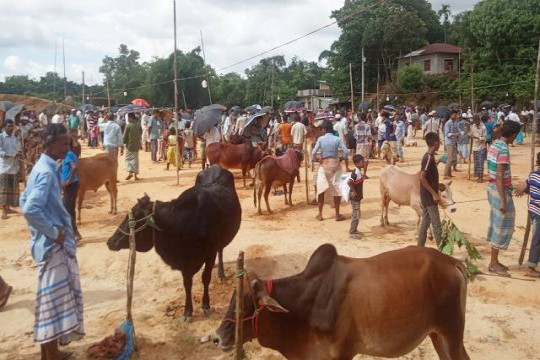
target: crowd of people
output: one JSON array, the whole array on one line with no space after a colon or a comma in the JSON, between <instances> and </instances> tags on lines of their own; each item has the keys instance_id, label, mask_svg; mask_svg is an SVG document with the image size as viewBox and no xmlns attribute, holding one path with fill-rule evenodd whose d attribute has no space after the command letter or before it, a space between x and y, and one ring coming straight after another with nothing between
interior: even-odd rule
<instances>
[{"instance_id":1,"label":"crowd of people","mask_svg":"<svg viewBox=\"0 0 540 360\"><path fill-rule=\"evenodd\" d=\"M479 114L452 108L447 115L410 108L396 111L391 109L378 112L344 112L311 114L307 112L224 113L222 119L202 137L203 143L231 141L240 136L253 144L265 142L279 153L291 148L303 150L308 131L319 128L325 133L317 138L311 154L311 162L320 161L316 182L318 209L317 220L322 221L325 199L331 199L334 205L336 222L345 219L340 213L342 195L350 201L352 212L349 234L353 239L362 237L358 229L364 181L368 179L367 170L370 159L379 159L391 165L404 160L404 147L416 145L416 127L420 128L428 149L421 162L420 192L423 209L422 220L418 235L418 246L425 246L428 228L431 224L438 245L441 238L441 225L438 206L440 202L438 161L445 162L444 177L450 179L458 161L468 162L470 147L474 161L474 174L478 182L483 182L487 163L487 191L490 214L487 238L491 245L490 272L508 277L508 267L499 261L499 252L508 248L515 226L514 196L530 193L529 213L535 225L526 275L540 278L540 272L536 269L540 255L540 153L536 154L538 167L523 184L512 185L510 147L522 143L531 120L529 112L524 110L520 115L507 106L497 110L485 109ZM6 120L0 135L0 202L3 220L19 205L27 221L31 236L31 253L38 266L38 290L36 296L34 340L41 345L42 359L57 359L63 356L58 347L84 336L83 305L76 253L77 242L80 237L75 220L75 203L78 187L78 164L81 148L79 141L84 138L92 149L102 146L108 155L117 159L124 154L128 180L139 177L139 151L148 152L153 163L163 162L167 168L177 165L179 156L192 163L197 140L190 120L181 120L178 127L161 111L115 115L111 113L82 113L74 109L68 114L55 114L49 122L46 116L25 113L13 120ZM19 183L21 156L20 135L34 127L42 127L44 151L30 173L23 193L19 197ZM0 308L6 304L12 289L0 276ZM343 183L341 160L345 160L345 168L349 173ZM436 159L441 144L445 151L440 160ZM53 300L63 305L51 308ZM180 141L183 154L176 152ZM355 166L349 170L349 157Z\"/></svg>"}]
</instances>

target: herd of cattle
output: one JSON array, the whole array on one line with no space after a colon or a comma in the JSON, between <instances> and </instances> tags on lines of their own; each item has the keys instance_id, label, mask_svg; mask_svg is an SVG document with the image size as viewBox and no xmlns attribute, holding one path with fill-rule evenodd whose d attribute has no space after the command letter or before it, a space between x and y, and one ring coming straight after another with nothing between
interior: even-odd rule
<instances>
[{"instance_id":1,"label":"herd of cattle","mask_svg":"<svg viewBox=\"0 0 540 360\"><path fill-rule=\"evenodd\" d=\"M334 246L327 244L317 248L303 272L283 279L264 280L252 273L246 273L244 291L244 321L236 325L234 295L225 317L212 337L214 344L225 351L233 347L235 326L243 326L244 342L257 339L261 345L278 351L289 359L351 359L357 354L388 357L405 356L429 336L440 359L469 359L463 341L467 287L467 281L462 263L433 249L409 247L364 259L353 259L338 255ZM204 266L202 277L204 288L202 311L207 316L210 310L209 285L217 256L219 278L224 279L223 250L235 238L240 226L242 212L232 173L225 169L241 169L245 188L246 176L254 169L254 201L260 214L261 197L263 192L269 214L268 195L272 186L284 186L286 204L292 205L292 188L303 158L302 152L290 149L283 157L269 156L264 148L253 147L248 143L235 144L217 143L208 146L206 153L211 166L198 174L195 185L182 193L178 198L168 202L153 201L146 195L137 201L132 211L136 224L136 251L147 252L154 248L166 264L182 273L185 296L184 318L189 321L193 314L192 293L193 276ZM419 176L405 173L394 165L382 169L380 176L381 206L381 227L388 224L388 205L390 201L411 207L421 215ZM116 214L118 161L105 154L80 159L79 170L80 190L78 200L78 219L80 224L82 204L85 192L105 186L110 196L110 213ZM107 243L111 251L129 248L127 216ZM26 160L34 162L39 153L39 141L29 137ZM454 205L449 183L441 184L441 207Z\"/></svg>"}]
</instances>

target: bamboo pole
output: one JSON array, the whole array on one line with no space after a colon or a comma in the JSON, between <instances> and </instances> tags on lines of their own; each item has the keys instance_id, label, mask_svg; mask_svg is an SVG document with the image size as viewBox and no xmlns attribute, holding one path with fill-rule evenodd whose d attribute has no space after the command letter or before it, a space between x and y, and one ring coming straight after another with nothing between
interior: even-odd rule
<instances>
[{"instance_id":1,"label":"bamboo pole","mask_svg":"<svg viewBox=\"0 0 540 360\"><path fill-rule=\"evenodd\" d=\"M471 165L472 155L473 143L473 139L471 135L470 137L469 155L468 160L468 180L471 180Z\"/></svg>"},{"instance_id":2,"label":"bamboo pole","mask_svg":"<svg viewBox=\"0 0 540 360\"><path fill-rule=\"evenodd\" d=\"M351 103L351 112L354 111L354 93L353 86L352 69L352 65L353 64L349 63L349 71L350 79Z\"/></svg>"},{"instance_id":3,"label":"bamboo pole","mask_svg":"<svg viewBox=\"0 0 540 360\"><path fill-rule=\"evenodd\" d=\"M309 205L309 190L308 171L308 157L307 142L305 138L304 139L304 168L305 186L306 200L306 204Z\"/></svg>"},{"instance_id":4,"label":"bamboo pole","mask_svg":"<svg viewBox=\"0 0 540 360\"><path fill-rule=\"evenodd\" d=\"M240 251L237 259L236 268L237 287L236 288L236 316L235 339L235 360L242 360L244 354L243 349L243 312L244 274L244 252Z\"/></svg>"},{"instance_id":5,"label":"bamboo pole","mask_svg":"<svg viewBox=\"0 0 540 360\"><path fill-rule=\"evenodd\" d=\"M178 94L177 73L177 42L176 19L176 0L173 0L173 5L174 39L174 55L173 60L174 86L174 113L173 120L175 121L176 135L175 153L176 171L176 182L179 186L179 173L180 165L182 154L179 154L179 145L180 133L178 115L178 100L179 92Z\"/></svg>"},{"instance_id":6,"label":"bamboo pole","mask_svg":"<svg viewBox=\"0 0 540 360\"><path fill-rule=\"evenodd\" d=\"M539 40L538 52L537 59L537 64L535 84L534 97L534 104L533 126L531 140L531 172L534 171L535 161L535 155L536 135L538 123L538 97L540 82L540 38ZM527 248L529 237L531 225L531 219L529 214L527 218L527 223L521 250L519 258L519 265L522 265L525 255Z\"/></svg>"},{"instance_id":7,"label":"bamboo pole","mask_svg":"<svg viewBox=\"0 0 540 360\"><path fill-rule=\"evenodd\" d=\"M131 323L133 330L134 349L137 350L136 340L135 333L135 327L133 322L132 311L133 289L136 259L136 253L135 230L135 222L132 211L130 209L128 216L129 220L128 221L130 235L129 238L129 256L127 276L127 313L126 318Z\"/></svg>"}]
</instances>

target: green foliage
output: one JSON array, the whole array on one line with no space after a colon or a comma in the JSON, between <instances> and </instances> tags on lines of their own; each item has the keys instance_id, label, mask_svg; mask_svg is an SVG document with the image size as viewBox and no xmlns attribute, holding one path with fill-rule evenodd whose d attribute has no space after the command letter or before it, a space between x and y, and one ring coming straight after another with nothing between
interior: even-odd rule
<instances>
[{"instance_id":1,"label":"green foliage","mask_svg":"<svg viewBox=\"0 0 540 360\"><path fill-rule=\"evenodd\" d=\"M476 275L480 273L473 261L481 259L481 256L477 249L468 241L464 235L450 219L444 219L442 222L442 231L441 242L439 248L440 251L445 254L451 256L453 255L455 246L459 248L464 246L467 252L467 256L465 260L465 267L469 280L473 280Z\"/></svg>"},{"instance_id":2,"label":"green foliage","mask_svg":"<svg viewBox=\"0 0 540 360\"><path fill-rule=\"evenodd\" d=\"M423 70L420 65L406 65L401 68L398 73L398 84L400 88L406 91L411 92L417 92L421 90L425 82L425 78Z\"/></svg>"}]
</instances>

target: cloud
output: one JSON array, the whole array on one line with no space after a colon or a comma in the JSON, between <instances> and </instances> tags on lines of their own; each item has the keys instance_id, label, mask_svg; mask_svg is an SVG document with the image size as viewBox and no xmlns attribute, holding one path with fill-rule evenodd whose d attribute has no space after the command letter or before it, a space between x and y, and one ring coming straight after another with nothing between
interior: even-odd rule
<instances>
[{"instance_id":1,"label":"cloud","mask_svg":"<svg viewBox=\"0 0 540 360\"><path fill-rule=\"evenodd\" d=\"M37 77L54 68L55 47L57 43L57 68L61 69L62 41L65 41L66 69L68 79L80 82L81 70L85 70L87 82L98 83L102 80L98 70L104 55L117 56L119 44L127 44L129 48L140 52L141 61L147 61L156 56L167 56L173 51L173 24L172 1L119 0L68 1L64 0L26 0L13 2L0 11L0 24L13 24L13 19L17 19L17 26L5 26L0 34L0 80L7 75L19 73ZM342 1L309 0L177 0L177 22L178 48L186 52L200 45L200 31L203 31L207 62L216 68L222 68L271 48L331 22L330 13L342 5ZM339 28L335 25L268 55L284 55L289 59L293 56L316 62L320 52L330 47L340 34ZM243 73L244 69L258 62L258 58L226 70ZM451 9L471 6L470 0L454 0ZM444 0L433 0L433 8L437 11Z\"/></svg>"}]
</instances>

